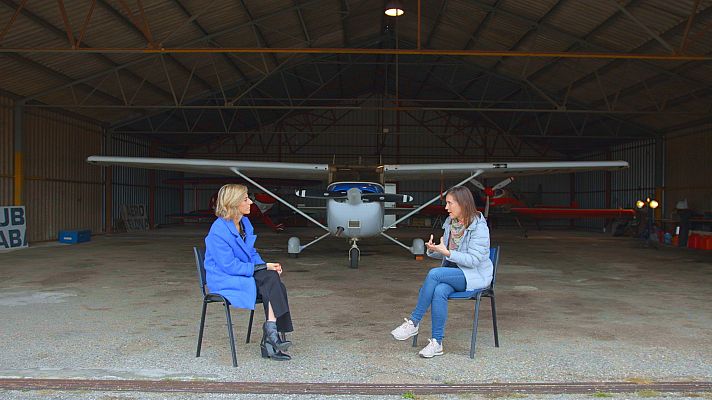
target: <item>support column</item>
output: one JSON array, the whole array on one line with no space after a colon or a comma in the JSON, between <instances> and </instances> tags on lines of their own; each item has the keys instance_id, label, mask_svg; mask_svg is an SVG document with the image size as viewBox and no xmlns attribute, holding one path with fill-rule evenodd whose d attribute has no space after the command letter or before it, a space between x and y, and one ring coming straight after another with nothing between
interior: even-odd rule
<instances>
[{"instance_id":1,"label":"support column","mask_svg":"<svg viewBox=\"0 0 712 400\"><path fill-rule=\"evenodd\" d=\"M24 135L23 122L24 102L17 102L14 107L13 130L14 133L13 138L14 158L13 171L13 203L15 206L19 206L23 205L24 173L24 145L23 141Z\"/></svg>"},{"instance_id":2,"label":"support column","mask_svg":"<svg viewBox=\"0 0 712 400\"><path fill-rule=\"evenodd\" d=\"M575 173L571 173L569 174L570 178L570 203L569 201L570 206L572 206L576 200L576 177ZM574 229L575 225L575 220L570 218L569 223L569 227Z\"/></svg>"},{"instance_id":3,"label":"support column","mask_svg":"<svg viewBox=\"0 0 712 400\"><path fill-rule=\"evenodd\" d=\"M104 182L104 194L105 222L105 229L106 233L111 233L113 229L113 167L109 166L104 168L105 177ZM112 130L107 130L105 138L105 155L110 155L113 144L112 143Z\"/></svg>"},{"instance_id":4,"label":"support column","mask_svg":"<svg viewBox=\"0 0 712 400\"><path fill-rule=\"evenodd\" d=\"M664 140L662 136L657 136L655 140L655 167L654 174L655 192L654 194L655 198L661 206L656 209L654 214L656 219L662 219L663 209L668 207L666 206L664 188L664 173L665 155Z\"/></svg>"},{"instance_id":5,"label":"support column","mask_svg":"<svg viewBox=\"0 0 712 400\"><path fill-rule=\"evenodd\" d=\"M612 172L606 170L604 178L604 182L605 188L604 207L610 209L612 206ZM606 151L606 160L610 160L612 159L610 151Z\"/></svg>"},{"instance_id":6,"label":"support column","mask_svg":"<svg viewBox=\"0 0 712 400\"><path fill-rule=\"evenodd\" d=\"M155 209L156 177L156 171L152 169L148 171L149 197L149 229L155 229ZM149 157L155 157L155 142L151 141L149 149Z\"/></svg>"}]
</instances>

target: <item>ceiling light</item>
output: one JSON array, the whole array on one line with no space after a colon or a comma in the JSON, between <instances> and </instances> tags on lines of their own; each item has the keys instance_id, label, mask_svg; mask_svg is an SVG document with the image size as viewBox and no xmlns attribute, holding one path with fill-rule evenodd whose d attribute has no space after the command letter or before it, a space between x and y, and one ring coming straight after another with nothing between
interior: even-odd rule
<instances>
[{"instance_id":1,"label":"ceiling light","mask_svg":"<svg viewBox=\"0 0 712 400\"><path fill-rule=\"evenodd\" d=\"M385 13L387 16L396 17L403 15L404 13L403 7L400 1L396 0L392 0L388 2L386 6Z\"/></svg>"},{"instance_id":2,"label":"ceiling light","mask_svg":"<svg viewBox=\"0 0 712 400\"><path fill-rule=\"evenodd\" d=\"M649 207L653 209L656 209L659 205L659 203L655 200L651 200L649 203Z\"/></svg>"}]
</instances>

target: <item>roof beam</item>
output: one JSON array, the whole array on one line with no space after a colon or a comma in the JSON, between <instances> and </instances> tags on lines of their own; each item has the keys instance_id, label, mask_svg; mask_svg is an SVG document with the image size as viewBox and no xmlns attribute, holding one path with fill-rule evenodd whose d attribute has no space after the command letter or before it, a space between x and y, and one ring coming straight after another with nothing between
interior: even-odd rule
<instances>
[{"instance_id":1,"label":"roof beam","mask_svg":"<svg viewBox=\"0 0 712 400\"><path fill-rule=\"evenodd\" d=\"M135 33L138 33L146 37L149 43L153 44L153 38L148 27L148 22L146 21L144 15L144 29L140 29L136 24L126 19L120 12L115 9L104 0L98 0L99 5L103 7L106 11L117 19L125 26ZM172 55L168 55L168 59L181 69L186 75L191 75L191 70L185 66ZM199 76L200 75L195 74L195 80L205 87L213 89L211 85Z\"/></svg>"},{"instance_id":2,"label":"roof beam","mask_svg":"<svg viewBox=\"0 0 712 400\"><path fill-rule=\"evenodd\" d=\"M58 38L64 38L66 33L41 17L26 9L21 10L23 16L46 29ZM60 88L63 89L70 87L75 83L85 83L100 76L92 76L91 78L82 80L73 80L69 77L69 83L61 86ZM37 94L31 95L23 99L24 101L32 100L58 90L54 88ZM103 62L112 66L114 68L119 65L109 58L101 54L97 54L96 58ZM171 99L171 94L156 86L151 84L151 89L155 91L160 95L168 99ZM2 3L11 8L17 8L18 6L13 0L0 0ZM141 78L136 75L127 69L127 73L134 79L141 82Z\"/></svg>"},{"instance_id":3,"label":"roof beam","mask_svg":"<svg viewBox=\"0 0 712 400\"><path fill-rule=\"evenodd\" d=\"M661 38L658 34L654 32L649 28L626 8L625 6L621 4L616 0L610 0L610 3L614 4L619 10L632 20L640 27L649 35L664 47L670 51L671 53L675 53L675 51L671 45Z\"/></svg>"},{"instance_id":4,"label":"roof beam","mask_svg":"<svg viewBox=\"0 0 712 400\"><path fill-rule=\"evenodd\" d=\"M40 71L57 79L65 81L71 81L72 78L30 59L14 54L7 54L6 56L14 61ZM100 98L106 100L115 105L119 105L124 106L124 102L117 98L92 86L85 84L81 84L87 92L94 93ZM26 102L32 98L22 98L21 102ZM74 108L74 105L70 104L68 106Z\"/></svg>"},{"instance_id":5,"label":"roof beam","mask_svg":"<svg viewBox=\"0 0 712 400\"><path fill-rule=\"evenodd\" d=\"M548 31L558 36L574 42L574 43L565 50L564 53L569 53L580 45L582 45L595 51L607 53L612 51L589 40L597 32L609 26L617 20L622 14L619 10L596 27L584 37L579 37L547 23L541 23L537 24L536 20L508 11L496 8L488 4L481 0L470 0L471 3L484 10L495 12L499 14L504 15L528 25L535 25L538 30ZM548 72L554 66L558 64L556 62L552 62L525 77L531 81L535 81L537 77ZM641 62L654 70L661 72L667 72L667 70L651 63L646 60L640 59ZM696 81L688 77L681 76L680 78L697 85L703 85L703 82ZM633 0L628 5L629 7L642 0Z\"/></svg>"},{"instance_id":6,"label":"roof beam","mask_svg":"<svg viewBox=\"0 0 712 400\"><path fill-rule=\"evenodd\" d=\"M587 75L578 79L570 84L576 86L584 84L594 79L596 79L594 74L603 74L609 71L613 68L619 65L619 61L615 60L593 71ZM687 78L674 70L662 69L658 67L657 70L663 70L655 78L664 75L676 77L689 83L697 87L710 85L708 83L700 82ZM664 36L677 34L678 31L685 29L688 20L684 20L663 34ZM699 14L702 19L712 15L712 6ZM632 51L639 51L655 42L655 41L651 39Z\"/></svg>"},{"instance_id":7,"label":"roof beam","mask_svg":"<svg viewBox=\"0 0 712 400\"><path fill-rule=\"evenodd\" d=\"M501 57L528 58L602 59L619 60L696 61L705 62L712 61L712 56L704 55L650 53L594 52L527 51L493 50L418 49L410 48L389 49L385 48L295 48L245 47L234 48L188 47L166 47L158 49L142 48L92 48L88 47L76 49L66 48L16 48L0 47L0 53L88 54L96 53L111 54L217 54L221 53L240 54L319 54L382 55L403 56L408 55L480 57L490 58Z\"/></svg>"},{"instance_id":8,"label":"roof beam","mask_svg":"<svg viewBox=\"0 0 712 400\"><path fill-rule=\"evenodd\" d=\"M550 15L559 9L564 2L563 0L557 0L557 2L542 16L535 21L529 28L510 48L511 52L515 50L529 37L532 32L536 32L538 28L536 28L544 22ZM500 58L497 62L491 69L496 70L504 61L504 58Z\"/></svg>"},{"instance_id":9,"label":"roof beam","mask_svg":"<svg viewBox=\"0 0 712 400\"><path fill-rule=\"evenodd\" d=\"M276 16L292 11L293 8L286 8L260 17L252 21L240 24L234 26L184 43L187 46L202 42L214 40L217 37L255 24ZM81 83L101 77L107 74L113 74L116 72L130 67L151 60L140 59L121 64L117 64L109 60L114 65L111 69L94 74L88 77L73 81L73 82L53 88L42 93L41 95L46 95L66 88L76 83ZM304 8L327 0L309 0L301 3L299 7ZM171 99L171 94L149 82L148 84L161 92L161 95L167 99ZM16 8L15 2L9 0L0 0L0 2L11 5L9 7ZM42 22L38 22L49 29L53 28L58 29L42 19ZM31 99L40 95L34 95L30 97ZM63 31L60 30L60 35L64 35ZM141 82L142 78L136 77ZM157 53L154 58L158 57Z\"/></svg>"}]
</instances>

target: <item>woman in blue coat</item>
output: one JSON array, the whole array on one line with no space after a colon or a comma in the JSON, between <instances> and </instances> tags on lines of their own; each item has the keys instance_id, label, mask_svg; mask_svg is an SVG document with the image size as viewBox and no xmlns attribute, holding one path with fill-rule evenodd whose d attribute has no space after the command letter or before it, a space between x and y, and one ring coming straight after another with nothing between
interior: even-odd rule
<instances>
[{"instance_id":1,"label":"woman in blue coat","mask_svg":"<svg viewBox=\"0 0 712 400\"><path fill-rule=\"evenodd\" d=\"M428 274L419 293L417 304L409 319L390 333L396 340L405 340L418 334L419 324L428 308L431 307L432 329L432 337L426 347L419 352L420 357L430 358L443 354L442 342L448 309L448 296L455 291L470 291L490 286L493 275L493 266L489 256L490 242L489 231L485 219L476 209L473 197L469 189L460 186L450 189L446 196L446 209L450 215L443 224L444 234L438 244L433 243L433 235L426 244L428 256L442 260L441 267L431 269Z\"/></svg>"},{"instance_id":2,"label":"woman in blue coat","mask_svg":"<svg viewBox=\"0 0 712 400\"><path fill-rule=\"evenodd\" d=\"M227 184L218 191L215 213L217 217L205 239L206 249L205 257L206 283L211 292L218 293L227 298L232 306L239 308L254 309L257 293L261 295L265 311L266 321L263 326L263 337L261 343L261 355L276 360L287 360L292 359L286 352L291 342L281 340L277 332L292 332L293 328L289 308L286 288L280 279L283 267L278 263L268 263L263 260L254 246L257 237L247 216L250 212L251 201L248 196L246 186L237 184Z\"/></svg>"}]
</instances>

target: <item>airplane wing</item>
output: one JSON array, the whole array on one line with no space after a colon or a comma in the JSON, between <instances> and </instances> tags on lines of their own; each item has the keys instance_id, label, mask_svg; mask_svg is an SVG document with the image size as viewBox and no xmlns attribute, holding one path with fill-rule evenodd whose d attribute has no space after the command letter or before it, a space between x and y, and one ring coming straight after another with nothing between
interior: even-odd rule
<instances>
[{"instance_id":1,"label":"airplane wing","mask_svg":"<svg viewBox=\"0 0 712 400\"><path fill-rule=\"evenodd\" d=\"M511 213L537 219L559 219L598 218L620 218L627 217L631 218L636 215L634 209L589 209L567 208L546 207L522 208L515 207L510 209Z\"/></svg>"},{"instance_id":2,"label":"airplane wing","mask_svg":"<svg viewBox=\"0 0 712 400\"><path fill-rule=\"evenodd\" d=\"M566 161L564 162L523 162L501 163L467 163L435 164L392 164L383 166L386 180L401 180L448 177L465 177L473 174L479 170L483 171L477 178L508 177L516 176L550 174L568 173L599 170L610 171L628 168L628 163L624 161Z\"/></svg>"},{"instance_id":3,"label":"airplane wing","mask_svg":"<svg viewBox=\"0 0 712 400\"><path fill-rule=\"evenodd\" d=\"M109 166L123 166L141 168L177 171L201 173L228 176L236 176L230 168L236 168L247 176L261 178L283 178L287 177L297 179L317 179L324 180L328 178L329 166L325 164L317 164L273 162L193 159L159 158L135 157L91 156L87 158L87 162L98 165Z\"/></svg>"}]
</instances>

